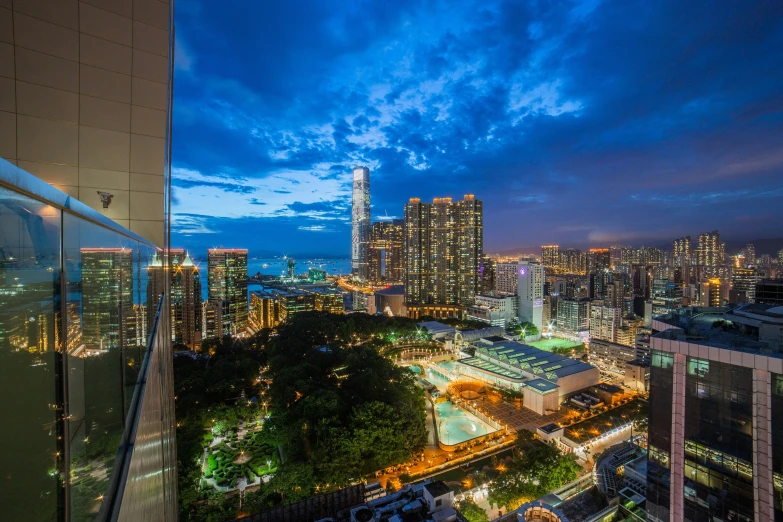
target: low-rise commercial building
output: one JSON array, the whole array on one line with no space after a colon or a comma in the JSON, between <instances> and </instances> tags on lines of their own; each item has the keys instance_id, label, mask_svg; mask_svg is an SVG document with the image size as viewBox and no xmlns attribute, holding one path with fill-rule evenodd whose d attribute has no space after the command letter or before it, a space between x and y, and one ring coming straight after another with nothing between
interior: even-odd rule
<instances>
[{"instance_id":1,"label":"low-rise commercial building","mask_svg":"<svg viewBox=\"0 0 783 522\"><path fill-rule=\"evenodd\" d=\"M524 392L524 406L542 415L554 412L567 397L579 391L599 383L600 375L598 369L587 363L555 354L516 342L500 338L496 339L484 339L476 350L474 357L461 359L457 362L459 373L495 386Z\"/></svg>"},{"instance_id":2,"label":"low-rise commercial building","mask_svg":"<svg viewBox=\"0 0 783 522\"><path fill-rule=\"evenodd\" d=\"M591 338L588 349L588 360L593 364L618 372L624 372L626 363L635 360L637 356L635 347L619 344L604 340Z\"/></svg>"},{"instance_id":3,"label":"low-rise commercial building","mask_svg":"<svg viewBox=\"0 0 783 522\"><path fill-rule=\"evenodd\" d=\"M518 298L516 295L502 296L477 295L473 305L467 308L467 315L468 319L482 321L494 326L504 327L517 317L518 313Z\"/></svg>"}]
</instances>

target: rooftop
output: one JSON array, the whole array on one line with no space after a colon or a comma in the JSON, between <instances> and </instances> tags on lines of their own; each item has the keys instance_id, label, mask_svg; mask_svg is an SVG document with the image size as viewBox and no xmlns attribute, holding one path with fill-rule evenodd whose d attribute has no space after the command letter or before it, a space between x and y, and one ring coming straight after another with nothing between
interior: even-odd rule
<instances>
[{"instance_id":1,"label":"rooftop","mask_svg":"<svg viewBox=\"0 0 783 522\"><path fill-rule=\"evenodd\" d=\"M769 329L783 328L783 307L772 305L750 304L734 308L722 307L688 307L677 310L653 319L653 327L661 331L652 337L672 339L707 346L778 357L783 357L783 348L780 344L779 337L765 335L760 338L759 333Z\"/></svg>"},{"instance_id":2,"label":"rooftop","mask_svg":"<svg viewBox=\"0 0 783 522\"><path fill-rule=\"evenodd\" d=\"M541 374L540 376L549 380L554 380L588 370L593 369L593 366L583 362L549 352L524 344L512 341L508 341L501 346L481 347L477 349L477 355L484 355L491 358L519 368L520 372L524 371L528 373Z\"/></svg>"},{"instance_id":3,"label":"rooftop","mask_svg":"<svg viewBox=\"0 0 783 522\"><path fill-rule=\"evenodd\" d=\"M451 492L450 488L446 484L444 481L438 481L425 484L425 488L432 496L436 498L447 494Z\"/></svg>"},{"instance_id":4,"label":"rooftop","mask_svg":"<svg viewBox=\"0 0 783 522\"><path fill-rule=\"evenodd\" d=\"M538 378L524 383L524 386L528 387L543 395L552 392L557 391L559 387L554 383L548 380Z\"/></svg>"}]
</instances>

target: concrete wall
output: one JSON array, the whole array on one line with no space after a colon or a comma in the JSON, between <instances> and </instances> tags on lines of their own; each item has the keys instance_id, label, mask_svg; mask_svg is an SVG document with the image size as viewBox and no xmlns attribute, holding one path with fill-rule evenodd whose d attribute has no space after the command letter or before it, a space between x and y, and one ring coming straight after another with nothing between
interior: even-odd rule
<instances>
[{"instance_id":1,"label":"concrete wall","mask_svg":"<svg viewBox=\"0 0 783 522\"><path fill-rule=\"evenodd\" d=\"M0 0L0 156L79 200L157 245L163 245L165 151L167 130L167 90L169 82L169 2L164 0ZM108 209L103 208L98 191L110 192L114 196Z\"/></svg>"}]
</instances>

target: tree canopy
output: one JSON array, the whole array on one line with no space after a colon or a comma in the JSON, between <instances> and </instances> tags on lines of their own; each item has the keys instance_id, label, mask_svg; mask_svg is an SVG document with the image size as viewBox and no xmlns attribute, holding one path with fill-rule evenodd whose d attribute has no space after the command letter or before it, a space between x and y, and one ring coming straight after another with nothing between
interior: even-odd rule
<instances>
[{"instance_id":1,"label":"tree canopy","mask_svg":"<svg viewBox=\"0 0 783 522\"><path fill-rule=\"evenodd\" d=\"M577 463L576 457L571 454L565 455L553 446L534 440L530 437L524 437L520 431L516 452L508 468L495 479L490 487L488 498L490 504L500 506L509 509L515 509L524 502L538 498L576 479L581 468Z\"/></svg>"}]
</instances>

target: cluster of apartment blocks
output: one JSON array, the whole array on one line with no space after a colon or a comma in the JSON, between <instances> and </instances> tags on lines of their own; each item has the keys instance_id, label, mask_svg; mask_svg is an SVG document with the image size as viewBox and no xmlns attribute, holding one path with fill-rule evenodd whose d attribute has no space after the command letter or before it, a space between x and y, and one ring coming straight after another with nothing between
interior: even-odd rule
<instances>
[{"instance_id":1,"label":"cluster of apartment blocks","mask_svg":"<svg viewBox=\"0 0 783 522\"><path fill-rule=\"evenodd\" d=\"M309 311L322 311L336 314L344 312L344 296L340 290L327 286L306 286L301 288L269 289L250 292L249 317L249 324L253 329L273 328L293 315L297 313Z\"/></svg>"}]
</instances>

